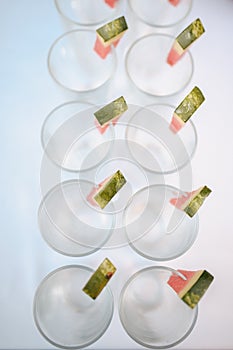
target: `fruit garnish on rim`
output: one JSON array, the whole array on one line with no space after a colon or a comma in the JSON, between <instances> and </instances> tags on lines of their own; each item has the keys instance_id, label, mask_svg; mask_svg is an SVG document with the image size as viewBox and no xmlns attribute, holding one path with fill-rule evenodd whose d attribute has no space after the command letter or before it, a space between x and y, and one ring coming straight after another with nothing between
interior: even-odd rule
<instances>
[{"instance_id":1,"label":"fruit garnish on rim","mask_svg":"<svg viewBox=\"0 0 233 350\"><path fill-rule=\"evenodd\" d=\"M105 258L103 262L101 263L97 269L92 275L85 285L82 290L93 299L95 300L109 281L115 272L116 268L108 258Z\"/></svg>"},{"instance_id":2,"label":"fruit garnish on rim","mask_svg":"<svg viewBox=\"0 0 233 350\"><path fill-rule=\"evenodd\" d=\"M194 21L177 36L169 53L167 59L167 63L172 66L178 62L180 58L184 55L187 50L205 31L205 30L202 23L200 19L197 19Z\"/></svg>"},{"instance_id":3,"label":"fruit garnish on rim","mask_svg":"<svg viewBox=\"0 0 233 350\"><path fill-rule=\"evenodd\" d=\"M177 294L179 298L189 306L189 307L194 308L198 303L212 282L214 278L209 272L205 270L191 271L182 270L178 270L177 269L178 273L173 273L170 277L167 283Z\"/></svg>"},{"instance_id":4,"label":"fruit garnish on rim","mask_svg":"<svg viewBox=\"0 0 233 350\"><path fill-rule=\"evenodd\" d=\"M128 28L124 15L108 23L96 30L97 35L94 47L94 49L99 56L104 59L110 53L111 49L111 45L117 46L124 33L125 33Z\"/></svg>"},{"instance_id":5,"label":"fruit garnish on rim","mask_svg":"<svg viewBox=\"0 0 233 350\"><path fill-rule=\"evenodd\" d=\"M195 86L192 90L182 101L175 110L173 114L172 120L170 126L171 130L175 133L179 131L185 124L196 111L205 100L205 98L203 94L199 88Z\"/></svg>"},{"instance_id":6,"label":"fruit garnish on rim","mask_svg":"<svg viewBox=\"0 0 233 350\"><path fill-rule=\"evenodd\" d=\"M109 126L110 122L115 126L119 118L128 108L128 106L123 96L122 96L108 104L103 107L94 113L95 119L96 117L95 123L100 133L103 134Z\"/></svg>"},{"instance_id":7,"label":"fruit garnish on rim","mask_svg":"<svg viewBox=\"0 0 233 350\"><path fill-rule=\"evenodd\" d=\"M179 197L170 199L170 203L176 207L177 208L183 211L192 218L197 212L202 205L204 201L209 195L211 191L207 186L203 186L198 189L194 191L190 192L186 192L186 194Z\"/></svg>"},{"instance_id":8,"label":"fruit garnish on rim","mask_svg":"<svg viewBox=\"0 0 233 350\"><path fill-rule=\"evenodd\" d=\"M113 8L117 5L115 4L120 0L104 0L106 4L110 6L112 8Z\"/></svg>"},{"instance_id":9,"label":"fruit garnish on rim","mask_svg":"<svg viewBox=\"0 0 233 350\"><path fill-rule=\"evenodd\" d=\"M87 198L87 201L91 204L95 206L99 206L102 209L106 208L105 207L118 192L124 185L126 182L126 180L124 176L119 169L118 171L111 176L107 178L96 187L93 188L89 194Z\"/></svg>"}]
</instances>

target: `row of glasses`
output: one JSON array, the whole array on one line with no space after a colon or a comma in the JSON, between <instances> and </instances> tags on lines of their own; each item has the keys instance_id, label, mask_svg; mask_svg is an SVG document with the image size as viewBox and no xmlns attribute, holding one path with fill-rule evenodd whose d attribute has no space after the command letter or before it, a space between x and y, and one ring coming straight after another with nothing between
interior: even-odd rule
<instances>
[{"instance_id":1,"label":"row of glasses","mask_svg":"<svg viewBox=\"0 0 233 350\"><path fill-rule=\"evenodd\" d=\"M53 44L50 49L48 57L48 63L49 71L54 80L63 87L76 92L85 92L94 90L104 85L113 77L117 64L116 50L112 48L111 52L104 60L98 56L93 49L96 38L96 34L94 30L84 29L77 29L64 34L57 39ZM130 80L137 88L145 93L155 96L168 96L179 92L185 88L191 80L193 73L193 61L191 53L187 52L185 56L173 67L167 64L166 60L170 49L174 41L174 37L167 34L150 34L140 38L133 43L126 54L125 61L126 72Z\"/></svg>"},{"instance_id":2,"label":"row of glasses","mask_svg":"<svg viewBox=\"0 0 233 350\"><path fill-rule=\"evenodd\" d=\"M197 132L192 122L175 135L169 127L174 106L166 104L156 104L145 107L129 105L129 109L115 126L110 125L104 134L98 133L93 114L99 107L81 100L67 103L57 107L48 115L42 127L41 138L45 158L55 164L58 172L63 170L78 177L65 181L61 181L48 191L44 191L43 187L47 177L45 162L42 160L41 181L43 198L38 211L39 228L43 237L52 249L67 256L79 257L91 254L102 248L118 248L127 244L140 255L154 261L164 261L174 259L188 250L196 239L198 231L198 215L191 219L169 203L170 199L184 194L180 189L164 184L164 175L175 173L189 164L197 145ZM41 334L53 345L63 348L82 348L93 343L102 336L110 324L113 315L114 305L111 289L107 286L95 302L82 291L82 287L93 272L88 266L74 265L60 268L52 272L39 284L34 299L34 320ZM152 348L164 348L173 346L185 339L194 326L197 318L197 308L192 310L180 302L167 283L169 277L178 272L166 267L158 266L140 270L129 278L122 290L119 302L119 314L122 325L129 336L141 345ZM107 83L113 76L117 66L117 54L114 48L104 61L93 51L96 35L93 29L76 29L62 35L51 46L48 56L48 68L53 79L63 87L76 92L93 91ZM125 66L128 77L139 90L155 96L168 96L181 91L190 81L193 71L193 61L190 52L173 68L164 63L175 38L164 34L151 34L140 38L131 45L125 57ZM54 0L58 11L68 20L76 24L87 26L97 25L116 16L124 0L99 0L94 3L90 0ZM168 1L134 0L127 3L137 18L152 26L163 27L173 26L183 20L189 13L192 0L180 0L179 8ZM103 211L95 207L88 201L88 195L100 182L120 168L129 182Z\"/></svg>"},{"instance_id":3,"label":"row of glasses","mask_svg":"<svg viewBox=\"0 0 233 350\"><path fill-rule=\"evenodd\" d=\"M72 91L81 92L92 91L104 85L113 77L117 67L117 57L115 48L112 47L111 52L104 60L98 56L93 49L95 44L96 36L95 30L82 28L73 30L65 33L56 39L49 50L48 59L48 66L50 74L55 81L62 86ZM193 60L189 51L182 60L172 67L166 63L166 59L174 40L173 36L166 34L158 34L154 33L141 37L131 44L125 57L125 68L130 81L139 89L148 94L155 96L167 96L175 94L185 88L192 78L193 72ZM168 0L159 0L155 1L151 0L137 0L135 1L129 1L129 8L138 16L135 18L141 18L144 22L157 27L165 27L174 25L183 20L189 12L192 4L192 0L181 0L177 6L173 6ZM115 0L113 9L103 0L99 0L95 2L89 0L85 1L79 0L56 0L56 5L59 11L64 17L77 24L86 25L96 25L103 22L107 18L104 9L109 14L109 18L113 18L118 12L123 5L124 0ZM159 23L158 19L165 21ZM177 14L178 18L174 19Z\"/></svg>"},{"instance_id":4,"label":"row of glasses","mask_svg":"<svg viewBox=\"0 0 233 350\"><path fill-rule=\"evenodd\" d=\"M79 0L55 0L56 7L60 14L67 20L75 24L85 26L94 26L105 22L117 16L122 6L123 0L95 0L95 2L88 0L83 1ZM163 0L128 0L128 4L133 13L137 16L138 19L151 26L164 28L174 26L184 20L188 15L192 6L192 0L165 1Z\"/></svg>"},{"instance_id":5,"label":"row of glasses","mask_svg":"<svg viewBox=\"0 0 233 350\"><path fill-rule=\"evenodd\" d=\"M43 336L53 345L65 349L74 349L83 348L97 341L104 333L111 323L114 309L113 295L108 285L95 301L82 292L82 288L93 272L91 268L81 265L72 265L57 269L46 276L37 289L34 301L34 316L37 327ZM166 348L174 346L186 338L193 328L197 320L198 308L192 309L179 300L167 283L170 277L177 274L185 279L183 275L170 268L161 266L155 266L140 270L130 277L122 289L119 302L119 314L122 325L129 336L143 346L156 349Z\"/></svg>"}]
</instances>

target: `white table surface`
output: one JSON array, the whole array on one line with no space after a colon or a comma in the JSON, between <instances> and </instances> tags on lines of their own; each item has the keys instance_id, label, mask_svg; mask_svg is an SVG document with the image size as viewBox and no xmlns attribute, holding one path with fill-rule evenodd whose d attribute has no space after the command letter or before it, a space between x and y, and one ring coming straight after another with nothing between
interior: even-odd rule
<instances>
[{"instance_id":1,"label":"white table surface","mask_svg":"<svg viewBox=\"0 0 233 350\"><path fill-rule=\"evenodd\" d=\"M195 71L191 82L184 91L172 97L162 99L163 102L177 103L196 84L202 89L206 97L200 117L194 120L198 133L198 147L192 163L193 177L193 189L205 184L214 191L200 211L200 228L197 240L188 252L179 258L161 264L172 268L196 269L205 268L215 276L215 281L200 304L197 324L188 338L176 347L180 349L233 349L233 280L232 276L233 260L233 226L232 222L233 174L233 119L232 115L233 81L233 40L233 0L194 0L192 11L182 24L173 28L160 30L144 25L131 16L125 2L122 11L127 17L132 30L119 47L117 54L119 63L114 79L109 85L93 93L81 94L70 92L58 86L51 78L48 72L46 62L48 50L53 41L66 30L76 28L63 20L56 10L53 0L0 0L0 92L1 110L0 114L1 160L1 181L0 198L1 202L0 261L0 349L48 349L52 347L41 336L34 325L32 311L32 301L36 287L49 272L60 266L71 264L83 264L94 268L106 256L110 257L122 272L117 274L111 281L111 286L114 291L115 309L112 323L102 338L89 347L95 349L124 349L143 348L127 336L120 323L117 308L117 301L123 284L131 274L143 267L160 264L140 257L128 247L109 250L101 250L89 256L80 258L70 258L56 253L45 243L40 234L37 223L37 210L41 199L40 184L40 170L43 153L40 141L40 130L44 119L51 110L61 103L77 99L83 99L99 104L107 103L116 96L124 95L129 103L143 105L159 101L159 99L139 92L126 78L124 64L124 56L129 46L135 38L151 32L165 32L175 34L199 16L206 27L206 33L191 50L195 64ZM165 176L166 183L178 186L177 174Z\"/></svg>"}]
</instances>

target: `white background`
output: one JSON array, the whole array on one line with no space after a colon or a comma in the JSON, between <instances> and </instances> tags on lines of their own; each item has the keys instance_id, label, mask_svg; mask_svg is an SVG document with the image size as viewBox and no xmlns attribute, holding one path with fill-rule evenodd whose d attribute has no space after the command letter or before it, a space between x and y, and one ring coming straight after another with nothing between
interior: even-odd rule
<instances>
[{"instance_id":1,"label":"white background","mask_svg":"<svg viewBox=\"0 0 233 350\"><path fill-rule=\"evenodd\" d=\"M40 165L43 154L40 142L40 129L46 115L55 107L64 102L77 99L82 99L99 104L104 104L123 94L129 103L145 105L159 100L139 92L126 78L124 64L125 53L135 38L159 30L141 23L131 16L125 2L122 12L127 17L130 31L119 46L118 54L118 68L111 84L93 93L79 94L69 92L57 85L51 78L48 72L46 62L48 50L53 41L65 31L73 28L60 17L52 0L0 0L0 102L1 178L0 201L1 205L0 254L0 348L46 349L51 347L39 334L34 324L32 314L32 301L36 287L49 272L58 267L69 264L83 264L95 268L105 256L111 258L120 272L111 281L115 299L115 311L112 323L101 339L90 347L95 349L108 348L142 348L127 336L120 324L117 309L117 300L123 284L131 275L142 267L158 264L140 257L128 247L108 251L104 250L84 258L68 258L53 251L43 240L37 227L37 210L41 199L40 186ZM193 189L205 184L214 191L200 211L200 228L197 240L189 251L181 257L163 264L174 268L195 269L205 268L215 276L215 281L200 304L197 324L191 334L178 348L183 349L233 349L233 272L232 204L233 192L232 180L233 176L233 111L232 107L233 91L233 0L194 0L192 11L182 25L160 31L176 34L193 20L200 16L207 32L191 49L195 65L193 79L187 88L179 94L169 98L163 98L162 101L176 104L197 84L205 94L206 99L199 117L193 119L198 132L198 147L192 163L193 175ZM176 185L177 177L171 175L166 177L166 183Z\"/></svg>"}]
</instances>

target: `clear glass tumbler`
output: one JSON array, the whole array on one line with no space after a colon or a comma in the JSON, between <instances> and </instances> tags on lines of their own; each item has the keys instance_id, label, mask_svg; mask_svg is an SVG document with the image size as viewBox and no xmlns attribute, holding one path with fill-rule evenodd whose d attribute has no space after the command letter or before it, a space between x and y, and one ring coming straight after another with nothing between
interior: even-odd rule
<instances>
[{"instance_id":1,"label":"clear glass tumbler","mask_svg":"<svg viewBox=\"0 0 233 350\"><path fill-rule=\"evenodd\" d=\"M55 346L66 349L74 349L83 348L97 341L104 333L108 327L112 318L114 306L112 292L107 285L95 301L81 290L93 273L92 269L85 266L73 265L69 265L58 269L52 272L40 283L35 294L34 301L34 318L37 328L45 339Z\"/></svg>"},{"instance_id":2,"label":"clear glass tumbler","mask_svg":"<svg viewBox=\"0 0 233 350\"><path fill-rule=\"evenodd\" d=\"M130 337L138 343L145 347L156 349L165 349L176 345L181 342L189 335L193 328L197 319L198 308L192 309L185 304L176 294L167 283L171 275L178 273L169 267L156 266L143 269L135 273L126 283L121 293L119 305L119 312L121 321L124 328Z\"/></svg>"},{"instance_id":3,"label":"clear glass tumbler","mask_svg":"<svg viewBox=\"0 0 233 350\"><path fill-rule=\"evenodd\" d=\"M114 47L111 48L111 51L105 59L103 59L94 51L94 47L96 39L96 32L93 30L85 30L77 29L66 33L57 38L50 48L48 55L48 66L50 74L55 81L63 87L76 92L85 92L94 90L100 87L111 79L116 69L116 56Z\"/></svg>"},{"instance_id":4,"label":"clear glass tumbler","mask_svg":"<svg viewBox=\"0 0 233 350\"><path fill-rule=\"evenodd\" d=\"M192 5L192 0L180 0L176 6L172 5L168 0L129 0L129 5L131 9L141 21L151 26L164 28L174 26L184 20L188 15L191 9Z\"/></svg>"},{"instance_id":5,"label":"clear glass tumbler","mask_svg":"<svg viewBox=\"0 0 233 350\"><path fill-rule=\"evenodd\" d=\"M61 183L57 185L48 192L42 200L38 212L38 221L41 234L49 246L60 253L70 256L83 256L91 254L95 252L103 246L111 236L115 223L115 217L113 208L110 213L108 213L93 206L88 202L87 197L94 187L94 184L85 180L69 180ZM108 205L111 209L112 204Z\"/></svg>"},{"instance_id":6,"label":"clear glass tumbler","mask_svg":"<svg viewBox=\"0 0 233 350\"><path fill-rule=\"evenodd\" d=\"M167 174L176 172L188 164L189 164L195 152L197 145L197 134L195 126L190 119L178 133L175 133L171 130L170 125L175 107L167 104L154 104L140 109L131 117L125 135L131 155L143 168L151 172Z\"/></svg>"},{"instance_id":7,"label":"clear glass tumbler","mask_svg":"<svg viewBox=\"0 0 233 350\"><path fill-rule=\"evenodd\" d=\"M131 197L125 209L124 216L124 221L126 233L130 246L139 254L146 258L157 261L161 261L170 260L178 257L185 253L192 245L196 239L199 227L199 221L197 213L192 219L182 211L173 206L170 202L171 199L179 197L185 193L174 187L166 185L152 185L140 190Z\"/></svg>"},{"instance_id":8,"label":"clear glass tumbler","mask_svg":"<svg viewBox=\"0 0 233 350\"><path fill-rule=\"evenodd\" d=\"M185 88L192 78L193 72L193 60L189 51L185 53L185 54L175 65L171 66L167 63L167 56L174 42L175 38L166 34L150 34L136 40L131 46L127 52L125 64L126 64L126 70L129 78L139 90L151 95L160 97L161 96L168 96L177 93Z\"/></svg>"},{"instance_id":9,"label":"clear glass tumbler","mask_svg":"<svg viewBox=\"0 0 233 350\"><path fill-rule=\"evenodd\" d=\"M97 107L92 106L91 104L83 101L73 101L61 105L52 110L46 118L43 124L41 132L41 140L43 148L50 160L65 170L77 172L86 171L100 164L106 157L111 149L114 137L114 130L111 125L105 133L101 134L98 130L95 124L94 112L96 111Z\"/></svg>"},{"instance_id":10,"label":"clear glass tumbler","mask_svg":"<svg viewBox=\"0 0 233 350\"><path fill-rule=\"evenodd\" d=\"M114 7L109 6L104 0L55 0L55 4L57 9L61 15L69 21L73 23L78 25L89 26L96 25L107 21L112 18L117 16L117 11L119 7L119 0L114 4Z\"/></svg>"}]
</instances>

